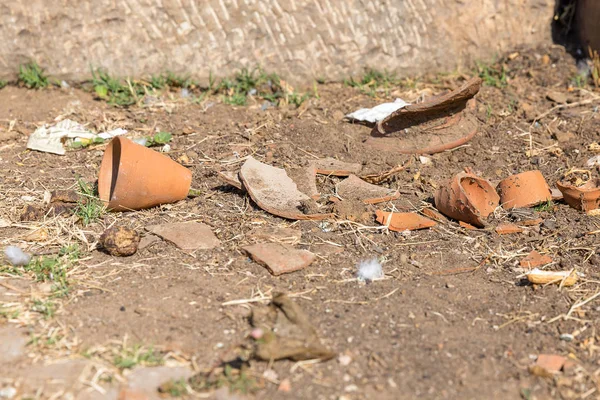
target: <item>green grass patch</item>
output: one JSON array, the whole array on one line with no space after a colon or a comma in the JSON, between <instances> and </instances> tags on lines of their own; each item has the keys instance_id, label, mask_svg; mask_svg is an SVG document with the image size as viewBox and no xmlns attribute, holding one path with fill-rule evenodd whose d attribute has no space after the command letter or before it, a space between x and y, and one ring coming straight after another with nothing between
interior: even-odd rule
<instances>
[{"instance_id":1,"label":"green grass patch","mask_svg":"<svg viewBox=\"0 0 600 400\"><path fill-rule=\"evenodd\" d=\"M538 212L550 212L554 211L554 204L552 200L548 200L548 201L539 205L534 207L534 210Z\"/></svg>"},{"instance_id":2,"label":"green grass patch","mask_svg":"<svg viewBox=\"0 0 600 400\"><path fill-rule=\"evenodd\" d=\"M78 182L80 197L75 210L75 214L79 217L82 222L86 226L94 222L106 213L106 207L100 199L96 188L79 178Z\"/></svg>"},{"instance_id":3,"label":"green grass patch","mask_svg":"<svg viewBox=\"0 0 600 400\"><path fill-rule=\"evenodd\" d=\"M8 85L8 81L4 80L1 80L0 78L0 90L7 86Z\"/></svg>"},{"instance_id":4,"label":"green grass patch","mask_svg":"<svg viewBox=\"0 0 600 400\"><path fill-rule=\"evenodd\" d=\"M47 87L50 83L48 78L45 74L43 69L35 62L31 62L26 64L19 65L18 81L28 88L33 89L39 89Z\"/></svg>"},{"instance_id":5,"label":"green grass patch","mask_svg":"<svg viewBox=\"0 0 600 400\"><path fill-rule=\"evenodd\" d=\"M163 355L155 351L152 347L148 348L145 348L139 345L136 345L131 347L122 347L114 357L113 363L116 367L122 370L125 369L130 369L138 365L147 366L158 366L163 364Z\"/></svg>"},{"instance_id":6,"label":"green grass patch","mask_svg":"<svg viewBox=\"0 0 600 400\"><path fill-rule=\"evenodd\" d=\"M188 394L188 385L185 379L180 379L178 380L171 380L161 385L158 389L159 393L166 394L172 397L181 397Z\"/></svg>"},{"instance_id":7,"label":"green grass patch","mask_svg":"<svg viewBox=\"0 0 600 400\"><path fill-rule=\"evenodd\" d=\"M78 245L72 245L67 247L63 247L57 256L48 256L36 257L27 265L23 267L23 270L33 274L37 282L53 282L53 297L60 297L68 295L69 291L69 285L67 273L72 266L81 256Z\"/></svg>"},{"instance_id":8,"label":"green grass patch","mask_svg":"<svg viewBox=\"0 0 600 400\"><path fill-rule=\"evenodd\" d=\"M247 373L247 367L243 366L239 369L235 368L229 364L225 364L223 368L218 369L217 372L211 374L205 375L200 374L193 377L190 382L192 389L200 391L214 390L223 387L228 387L231 392L239 392L243 394L248 394L258 390L259 386L255 378L251 375Z\"/></svg>"},{"instance_id":9,"label":"green grass patch","mask_svg":"<svg viewBox=\"0 0 600 400\"><path fill-rule=\"evenodd\" d=\"M500 88L505 88L508 84L508 77L506 68L504 65L496 66L491 65L480 62L477 62L477 73L483 81L485 85Z\"/></svg>"},{"instance_id":10,"label":"green grass patch","mask_svg":"<svg viewBox=\"0 0 600 400\"><path fill-rule=\"evenodd\" d=\"M45 319L49 319L55 316L56 308L56 304L51 301L45 301L36 299L33 303L31 310L39 313L43 315Z\"/></svg>"}]
</instances>

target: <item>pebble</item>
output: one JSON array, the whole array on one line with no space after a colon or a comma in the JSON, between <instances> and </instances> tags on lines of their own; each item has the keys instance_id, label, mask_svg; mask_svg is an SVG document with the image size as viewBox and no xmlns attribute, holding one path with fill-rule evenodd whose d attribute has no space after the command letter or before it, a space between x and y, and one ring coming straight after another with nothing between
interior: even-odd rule
<instances>
[{"instance_id":1,"label":"pebble","mask_svg":"<svg viewBox=\"0 0 600 400\"><path fill-rule=\"evenodd\" d=\"M17 391L15 388L11 387L5 387L7 388L0 389L0 398L5 399L11 399L16 396Z\"/></svg>"}]
</instances>

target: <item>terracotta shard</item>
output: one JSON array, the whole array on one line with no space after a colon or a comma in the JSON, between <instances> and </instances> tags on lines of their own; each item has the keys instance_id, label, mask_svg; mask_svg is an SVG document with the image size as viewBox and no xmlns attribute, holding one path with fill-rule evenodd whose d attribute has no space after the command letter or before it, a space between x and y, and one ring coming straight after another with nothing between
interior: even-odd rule
<instances>
[{"instance_id":1,"label":"terracotta shard","mask_svg":"<svg viewBox=\"0 0 600 400\"><path fill-rule=\"evenodd\" d=\"M376 213L377 220L380 224L388 226L390 230L400 232L408 230L416 230L429 228L435 226L436 222L420 215L416 213L394 213L377 210Z\"/></svg>"},{"instance_id":2,"label":"terracotta shard","mask_svg":"<svg viewBox=\"0 0 600 400\"><path fill-rule=\"evenodd\" d=\"M239 178L239 172L235 171L220 171L222 172L218 172L218 176L221 180L230 185L242 191L246 191L245 190L242 183Z\"/></svg>"},{"instance_id":3,"label":"terracotta shard","mask_svg":"<svg viewBox=\"0 0 600 400\"><path fill-rule=\"evenodd\" d=\"M473 113L475 106L474 96L478 93L482 82L480 78L473 78L465 83L461 88L443 95L435 97L423 103L409 105L394 112L390 115L377 123L366 143L370 146L385 151L390 151L408 154L432 154L459 146L471 140L477 131L478 123Z\"/></svg>"},{"instance_id":4,"label":"terracotta shard","mask_svg":"<svg viewBox=\"0 0 600 400\"><path fill-rule=\"evenodd\" d=\"M508 223L501 223L496 227L495 231L500 235L519 233L521 233L525 230L519 226L514 224Z\"/></svg>"},{"instance_id":5,"label":"terracotta shard","mask_svg":"<svg viewBox=\"0 0 600 400\"><path fill-rule=\"evenodd\" d=\"M448 220L442 214L435 210L430 208L425 208L420 211L425 215L425 216L435 221L440 222L445 222Z\"/></svg>"},{"instance_id":6,"label":"terracotta shard","mask_svg":"<svg viewBox=\"0 0 600 400\"><path fill-rule=\"evenodd\" d=\"M468 230L477 230L478 228L470 224L463 221L459 221L459 225L464 228Z\"/></svg>"},{"instance_id":7,"label":"terracotta shard","mask_svg":"<svg viewBox=\"0 0 600 400\"><path fill-rule=\"evenodd\" d=\"M441 213L451 218L471 224L477 227L484 227L484 221L499 205L499 197L494 188L489 181L470 173L461 172L448 181L439 186L435 194L435 206Z\"/></svg>"},{"instance_id":8,"label":"terracotta shard","mask_svg":"<svg viewBox=\"0 0 600 400\"><path fill-rule=\"evenodd\" d=\"M290 168L286 169L287 174L296 184L299 191L313 199L316 200L320 198L320 194L316 185L316 168L312 165L308 165L310 166L304 167Z\"/></svg>"},{"instance_id":9,"label":"terracotta shard","mask_svg":"<svg viewBox=\"0 0 600 400\"><path fill-rule=\"evenodd\" d=\"M315 201L299 190L295 182L288 176L285 170L267 165L249 157L240 170L240 178L249 195L258 206L269 213L285 218L296 220L320 220L332 217L332 214L304 213L300 210L304 209L304 203L308 201Z\"/></svg>"},{"instance_id":10,"label":"terracotta shard","mask_svg":"<svg viewBox=\"0 0 600 400\"><path fill-rule=\"evenodd\" d=\"M182 250L191 251L202 249L208 250L216 247L220 245L220 241L214 234L209 226L205 224L193 222L184 222L182 223L172 223L150 226L146 227L146 230L172 243Z\"/></svg>"},{"instance_id":11,"label":"terracotta shard","mask_svg":"<svg viewBox=\"0 0 600 400\"><path fill-rule=\"evenodd\" d=\"M552 194L546 181L539 170L525 172L511 176L503 180L498 184L497 189L500 196L500 201L503 208L507 209L532 207L548 201L552 200Z\"/></svg>"},{"instance_id":12,"label":"terracotta shard","mask_svg":"<svg viewBox=\"0 0 600 400\"><path fill-rule=\"evenodd\" d=\"M313 161L311 163L316 169L316 174L338 176L345 177L353 174L358 175L362 169L362 165L357 163L351 163L345 162L331 158L322 159Z\"/></svg>"},{"instance_id":13,"label":"terracotta shard","mask_svg":"<svg viewBox=\"0 0 600 400\"><path fill-rule=\"evenodd\" d=\"M562 199L569 205L578 210L587 212L596 209L600 208L600 179L593 179L580 186L576 186L566 181L558 181L556 184L558 188L562 193L564 198Z\"/></svg>"},{"instance_id":14,"label":"terracotta shard","mask_svg":"<svg viewBox=\"0 0 600 400\"><path fill-rule=\"evenodd\" d=\"M539 367L552 374L559 373L567 361L567 358L563 356L552 354L540 354L537 359L535 365Z\"/></svg>"},{"instance_id":15,"label":"terracotta shard","mask_svg":"<svg viewBox=\"0 0 600 400\"><path fill-rule=\"evenodd\" d=\"M546 255L541 255L538 251L532 251L525 257L520 261L520 266L527 269L536 268L553 262L552 258Z\"/></svg>"},{"instance_id":16,"label":"terracotta shard","mask_svg":"<svg viewBox=\"0 0 600 400\"><path fill-rule=\"evenodd\" d=\"M305 268L315 260L316 255L306 250L298 250L289 245L278 243L263 243L247 246L243 248L251 257L253 260L267 268L271 274L277 276L282 274L289 273Z\"/></svg>"},{"instance_id":17,"label":"terracotta shard","mask_svg":"<svg viewBox=\"0 0 600 400\"><path fill-rule=\"evenodd\" d=\"M338 195L345 199L356 200L362 201L366 204L375 204L398 199L400 195L398 191L386 188L368 183L354 175L350 175L350 176L335 186Z\"/></svg>"},{"instance_id":18,"label":"terracotta shard","mask_svg":"<svg viewBox=\"0 0 600 400\"><path fill-rule=\"evenodd\" d=\"M541 218L537 218L535 219L530 219L518 222L517 224L521 226L532 226L539 225L545 221Z\"/></svg>"}]
</instances>

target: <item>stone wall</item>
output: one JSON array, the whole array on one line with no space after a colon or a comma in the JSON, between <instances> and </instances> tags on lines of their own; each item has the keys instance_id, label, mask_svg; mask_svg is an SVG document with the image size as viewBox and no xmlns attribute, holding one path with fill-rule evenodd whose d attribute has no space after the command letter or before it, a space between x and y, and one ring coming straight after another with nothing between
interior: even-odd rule
<instances>
[{"instance_id":1,"label":"stone wall","mask_svg":"<svg viewBox=\"0 0 600 400\"><path fill-rule=\"evenodd\" d=\"M269 71L275 71L295 82L310 82L317 77L336 81L370 67L392 70L402 75L412 75L430 71L450 71L478 60L490 59L518 45L549 42L554 0L2 0L0 8L0 77L13 77L19 64L34 59L52 75L62 78L78 80L90 77L90 66L102 67L120 76L140 76L169 70L205 79L211 70L216 77L230 74L242 67L259 64Z\"/></svg>"}]
</instances>

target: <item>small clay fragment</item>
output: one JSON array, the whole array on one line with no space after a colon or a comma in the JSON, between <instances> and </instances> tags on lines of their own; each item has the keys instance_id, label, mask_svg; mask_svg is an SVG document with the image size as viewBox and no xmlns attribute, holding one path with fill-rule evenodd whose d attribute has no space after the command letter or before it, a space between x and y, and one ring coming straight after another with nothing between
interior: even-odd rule
<instances>
[{"instance_id":1,"label":"small clay fragment","mask_svg":"<svg viewBox=\"0 0 600 400\"><path fill-rule=\"evenodd\" d=\"M435 226L436 222L431 220L416 213L394 213L377 210L376 212L377 220L380 224L388 226L389 229L393 231L402 232L408 230L416 230L429 228Z\"/></svg>"},{"instance_id":2,"label":"small clay fragment","mask_svg":"<svg viewBox=\"0 0 600 400\"><path fill-rule=\"evenodd\" d=\"M567 358L563 356L552 354L540 354L537 359L535 365L543 369L552 374L559 373L567 361Z\"/></svg>"},{"instance_id":3,"label":"small clay fragment","mask_svg":"<svg viewBox=\"0 0 600 400\"><path fill-rule=\"evenodd\" d=\"M275 276L296 271L305 268L315 260L316 255L306 250L302 250L294 249L292 246L280 243L259 243L242 248L251 256L253 260L267 268Z\"/></svg>"},{"instance_id":4,"label":"small clay fragment","mask_svg":"<svg viewBox=\"0 0 600 400\"><path fill-rule=\"evenodd\" d=\"M317 174L332 176L337 176L344 177L348 176L352 174L358 174L362 169L362 165L357 163L351 163L345 162L331 158L322 159L313 161L311 163L316 169Z\"/></svg>"},{"instance_id":5,"label":"small clay fragment","mask_svg":"<svg viewBox=\"0 0 600 400\"><path fill-rule=\"evenodd\" d=\"M172 243L180 249L188 251L195 251L200 249L207 250L212 249L220 245L220 242L208 225L194 222L183 222L179 223L169 223L150 226L146 227L146 230Z\"/></svg>"},{"instance_id":6,"label":"small clay fragment","mask_svg":"<svg viewBox=\"0 0 600 400\"><path fill-rule=\"evenodd\" d=\"M240 178L249 195L258 206L269 213L285 218L296 220L320 220L332 217L332 214L305 214L301 209L303 206L301 200L312 200L310 197L298 190L296 183L288 176L285 170L267 165L249 157L240 170Z\"/></svg>"},{"instance_id":7,"label":"small clay fragment","mask_svg":"<svg viewBox=\"0 0 600 400\"><path fill-rule=\"evenodd\" d=\"M550 263L554 260L552 258L546 255L541 255L538 251L532 251L525 257L520 261L520 267L529 269L536 268Z\"/></svg>"},{"instance_id":8,"label":"small clay fragment","mask_svg":"<svg viewBox=\"0 0 600 400\"><path fill-rule=\"evenodd\" d=\"M313 325L308 317L301 308L283 293L274 293L272 302L267 307L257 307L252 309L251 323L257 333L253 336L256 341L254 355L257 359L271 362L283 359L289 359L296 361L315 359L328 360L333 358L336 354L322 344Z\"/></svg>"},{"instance_id":9,"label":"small clay fragment","mask_svg":"<svg viewBox=\"0 0 600 400\"><path fill-rule=\"evenodd\" d=\"M459 221L459 226L460 226L468 230L477 230L478 228L470 224L463 221Z\"/></svg>"},{"instance_id":10,"label":"small clay fragment","mask_svg":"<svg viewBox=\"0 0 600 400\"><path fill-rule=\"evenodd\" d=\"M522 233L524 229L517 225L509 223L501 223L496 227L495 231L500 235Z\"/></svg>"},{"instance_id":11,"label":"small clay fragment","mask_svg":"<svg viewBox=\"0 0 600 400\"><path fill-rule=\"evenodd\" d=\"M523 226L532 226L539 225L545 221L541 218L536 218L538 219L533 219L525 220L517 222L518 225Z\"/></svg>"},{"instance_id":12,"label":"small clay fragment","mask_svg":"<svg viewBox=\"0 0 600 400\"><path fill-rule=\"evenodd\" d=\"M133 229L123 226L113 226L104 231L104 233L100 236L99 243L102 248L108 253L113 256L124 257L133 255L137 251L140 240L140 235Z\"/></svg>"},{"instance_id":13,"label":"small clay fragment","mask_svg":"<svg viewBox=\"0 0 600 400\"><path fill-rule=\"evenodd\" d=\"M45 214L45 210L39 207L37 207L30 205L26 205L22 211L20 217L20 221L37 221L43 218Z\"/></svg>"},{"instance_id":14,"label":"small clay fragment","mask_svg":"<svg viewBox=\"0 0 600 400\"><path fill-rule=\"evenodd\" d=\"M368 183L354 175L350 175L349 177L336 185L336 190L338 195L345 199L359 200L367 204L375 204L398 199L400 195L398 191L386 188Z\"/></svg>"}]
</instances>

